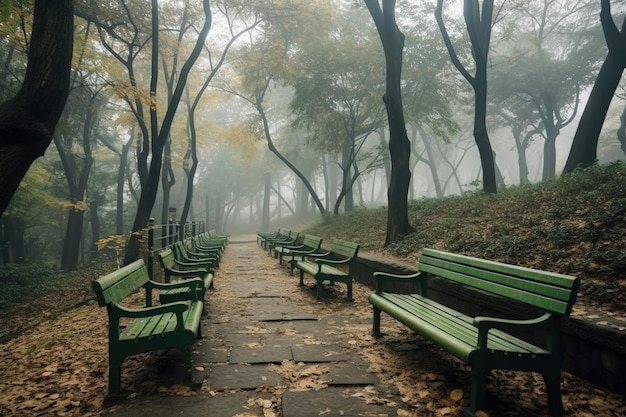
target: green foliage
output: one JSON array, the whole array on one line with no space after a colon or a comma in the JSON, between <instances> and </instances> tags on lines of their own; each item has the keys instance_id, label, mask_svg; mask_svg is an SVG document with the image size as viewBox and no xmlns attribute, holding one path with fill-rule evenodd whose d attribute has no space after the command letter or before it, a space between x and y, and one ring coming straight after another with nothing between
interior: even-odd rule
<instances>
[{"instance_id":1,"label":"green foliage","mask_svg":"<svg viewBox=\"0 0 626 417\"><path fill-rule=\"evenodd\" d=\"M547 270L606 280L621 280L626 269L626 237L623 232L626 228L626 165L620 162L576 171L560 178L540 183L510 187L494 195L477 192L437 199L422 199L411 202L409 206L410 223L418 230L399 243L383 248L386 232L386 209L362 209L330 220L307 231L328 240L334 237L355 241L361 244L364 251L385 251L387 255L415 260L423 247L430 247Z\"/></svg>"},{"instance_id":2,"label":"green foliage","mask_svg":"<svg viewBox=\"0 0 626 417\"><path fill-rule=\"evenodd\" d=\"M41 263L31 263L33 264L13 265L3 265L0 269L0 282L3 288L0 292L0 305L27 297L37 288L48 283L58 277L59 275L55 270L48 265Z\"/></svg>"}]
</instances>

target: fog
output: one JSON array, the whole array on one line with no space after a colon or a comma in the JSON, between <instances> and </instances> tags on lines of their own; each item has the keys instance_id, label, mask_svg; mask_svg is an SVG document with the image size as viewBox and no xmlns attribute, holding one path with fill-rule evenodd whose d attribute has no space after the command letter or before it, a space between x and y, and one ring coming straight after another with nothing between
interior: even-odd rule
<instances>
[{"instance_id":1,"label":"fog","mask_svg":"<svg viewBox=\"0 0 626 417\"><path fill-rule=\"evenodd\" d=\"M385 90L385 62L381 42L363 2L317 1L287 1L283 9L255 2L212 1L212 27L186 82L179 103L173 103L173 94L205 18L199 2L160 1L158 60L152 56L150 11L141 0L98 5L85 1L77 1L75 63L70 100L57 130L61 145L49 147L43 160L33 166L3 217L4 230L16 221L31 245L21 257L56 259L68 229L69 212L76 209L88 214L77 227L83 228L81 259L89 258L93 244L108 237L128 234L136 221L140 196L150 187L145 168L163 160L155 202L149 213L156 223L194 221L221 232L260 230L265 200L271 223L290 216L318 222L323 214L339 214L362 207L386 206L389 171L389 134L382 96ZM577 1L497 1L489 54L487 124L499 174L498 187L511 187L524 181L514 134L531 137L522 147L530 183L560 175L567 159L580 116L607 51L598 17L601 4L595 0ZM402 91L407 132L412 143L410 199L441 197L482 189L482 164L474 139L473 91L452 64L433 15L435 1L412 2L397 5L398 21L405 36ZM7 97L17 88L23 75L26 46L20 24L32 17L27 10L13 10L1 24L4 41L0 45L5 74L3 94ZM623 80L609 110L597 149L600 163L624 158L617 135L626 97ZM475 69L459 2L446 1L445 21L460 59L471 74ZM82 195L70 195L67 184L77 180L86 160L92 162ZM615 23L624 19L624 4L612 1ZM545 172L546 149L555 156L551 173ZM153 153L158 136L167 137L163 153ZM69 164L60 159L59 146L67 151ZM556 134L552 152L545 139ZM171 128L165 121L173 108Z\"/></svg>"}]
</instances>

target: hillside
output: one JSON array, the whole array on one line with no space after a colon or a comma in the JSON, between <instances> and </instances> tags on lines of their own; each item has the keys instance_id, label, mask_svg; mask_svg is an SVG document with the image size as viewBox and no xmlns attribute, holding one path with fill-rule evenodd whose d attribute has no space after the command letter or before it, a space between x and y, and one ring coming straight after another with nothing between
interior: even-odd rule
<instances>
[{"instance_id":1,"label":"hillside","mask_svg":"<svg viewBox=\"0 0 626 417\"><path fill-rule=\"evenodd\" d=\"M624 309L626 297L622 288L626 281L626 164L615 163L610 165L594 167L542 183L510 187L493 196L478 192L440 199L421 199L410 203L410 221L417 231L399 243L382 250L386 231L386 209L360 209L308 229L312 233L327 239L335 237L360 242L364 251L374 252L413 261L424 246L556 272L580 276L582 283L579 300L588 305L597 305L609 310L620 311Z\"/></svg>"}]
</instances>

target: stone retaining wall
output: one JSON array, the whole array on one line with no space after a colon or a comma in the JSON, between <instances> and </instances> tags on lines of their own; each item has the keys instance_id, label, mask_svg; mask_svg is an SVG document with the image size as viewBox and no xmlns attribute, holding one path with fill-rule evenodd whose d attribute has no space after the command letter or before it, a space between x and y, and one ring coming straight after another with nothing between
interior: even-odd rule
<instances>
[{"instance_id":1,"label":"stone retaining wall","mask_svg":"<svg viewBox=\"0 0 626 417\"><path fill-rule=\"evenodd\" d=\"M626 395L626 322L617 321L603 313L595 311L585 311L585 317L572 316L563 323L562 334L563 369L600 386L607 388L621 395ZM429 281L429 297L458 310L472 316L481 315L526 318L534 316L532 311L520 305L513 304L509 301L503 302L497 297L455 283L435 278ZM358 281L373 288L373 271L383 271L393 273L416 273L416 267L366 254L360 254L355 266L355 276ZM399 284L389 290L406 293L417 292L417 289L406 285Z\"/></svg>"}]
</instances>

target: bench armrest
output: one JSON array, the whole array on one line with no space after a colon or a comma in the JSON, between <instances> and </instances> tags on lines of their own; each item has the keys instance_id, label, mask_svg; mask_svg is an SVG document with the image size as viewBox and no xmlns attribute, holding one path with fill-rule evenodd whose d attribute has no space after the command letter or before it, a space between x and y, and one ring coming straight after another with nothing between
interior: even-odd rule
<instances>
[{"instance_id":1,"label":"bench armrest","mask_svg":"<svg viewBox=\"0 0 626 417\"><path fill-rule=\"evenodd\" d=\"M294 244L288 245L290 244L287 244L283 245L278 245L275 247L281 247L284 249L289 249L290 251L295 250L299 250L297 249L303 250L304 246L303 244Z\"/></svg>"},{"instance_id":2,"label":"bench armrest","mask_svg":"<svg viewBox=\"0 0 626 417\"><path fill-rule=\"evenodd\" d=\"M316 258L320 259L325 257L331 254L331 251L325 251L317 252L313 251L311 252L301 251L303 252L302 254L307 256L308 257L312 258ZM296 255L298 254L298 251L295 251Z\"/></svg>"},{"instance_id":3,"label":"bench armrest","mask_svg":"<svg viewBox=\"0 0 626 417\"><path fill-rule=\"evenodd\" d=\"M163 290L167 290L187 287L191 289L192 300L197 302L197 288L203 288L204 282L202 278L198 277L188 279L173 283L161 283L150 280L145 285L146 290L147 294L146 299L146 304L149 308L152 303L151 290L154 289Z\"/></svg>"},{"instance_id":4,"label":"bench armrest","mask_svg":"<svg viewBox=\"0 0 626 417\"><path fill-rule=\"evenodd\" d=\"M167 268L168 273L173 276L182 277L192 277L196 276L201 277L209 273L209 271L205 268L183 269Z\"/></svg>"},{"instance_id":5,"label":"bench armrest","mask_svg":"<svg viewBox=\"0 0 626 417\"><path fill-rule=\"evenodd\" d=\"M339 260L328 259L324 258L319 258L314 260L321 266L322 264L331 265L340 265L348 263L354 259L352 258L347 258Z\"/></svg>"},{"instance_id":6,"label":"bench armrest","mask_svg":"<svg viewBox=\"0 0 626 417\"><path fill-rule=\"evenodd\" d=\"M144 318L169 313L174 313L177 319L176 328L177 331L182 331L184 326L183 315L184 312L190 308L188 302L182 301L177 301L170 303L137 309L125 307L118 305L114 306L115 313L111 315L111 321L110 326L115 326L116 329L119 328L119 322L120 318Z\"/></svg>"},{"instance_id":7,"label":"bench armrest","mask_svg":"<svg viewBox=\"0 0 626 417\"><path fill-rule=\"evenodd\" d=\"M411 274L395 274L383 272L374 272L373 276L375 280L375 291L378 295L383 292L383 284L386 282L400 282L409 283L413 282L418 283L421 285L425 285L425 278L427 277L420 272L418 272Z\"/></svg>"},{"instance_id":8,"label":"bench armrest","mask_svg":"<svg viewBox=\"0 0 626 417\"><path fill-rule=\"evenodd\" d=\"M539 330L550 330L548 331L558 330L558 319L553 313L547 312L541 316L536 318L519 320L480 316L475 317L473 321L473 325L478 328L478 346L481 348L486 348L489 331L493 329L503 331L508 333L524 331L525 332L533 332Z\"/></svg>"}]
</instances>

